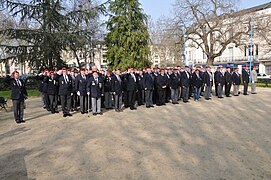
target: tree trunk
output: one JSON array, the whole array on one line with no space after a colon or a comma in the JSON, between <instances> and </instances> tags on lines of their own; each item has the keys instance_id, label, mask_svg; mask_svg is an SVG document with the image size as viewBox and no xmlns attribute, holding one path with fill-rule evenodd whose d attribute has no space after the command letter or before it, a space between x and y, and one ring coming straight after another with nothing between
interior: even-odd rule
<instances>
[{"instance_id":1,"label":"tree trunk","mask_svg":"<svg viewBox=\"0 0 271 180\"><path fill-rule=\"evenodd\" d=\"M213 66L214 60L214 58L213 57L209 57L207 60L206 65Z\"/></svg>"}]
</instances>

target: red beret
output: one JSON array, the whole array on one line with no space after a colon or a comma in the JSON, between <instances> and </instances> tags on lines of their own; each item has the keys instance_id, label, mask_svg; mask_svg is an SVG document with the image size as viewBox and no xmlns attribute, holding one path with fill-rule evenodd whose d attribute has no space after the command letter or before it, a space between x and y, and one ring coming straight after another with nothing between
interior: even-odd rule
<instances>
[{"instance_id":1,"label":"red beret","mask_svg":"<svg viewBox=\"0 0 271 180\"><path fill-rule=\"evenodd\" d=\"M64 68L63 66L62 70L66 70L65 66Z\"/></svg>"},{"instance_id":2,"label":"red beret","mask_svg":"<svg viewBox=\"0 0 271 180\"><path fill-rule=\"evenodd\" d=\"M50 74L54 74L54 71L50 71Z\"/></svg>"}]
</instances>

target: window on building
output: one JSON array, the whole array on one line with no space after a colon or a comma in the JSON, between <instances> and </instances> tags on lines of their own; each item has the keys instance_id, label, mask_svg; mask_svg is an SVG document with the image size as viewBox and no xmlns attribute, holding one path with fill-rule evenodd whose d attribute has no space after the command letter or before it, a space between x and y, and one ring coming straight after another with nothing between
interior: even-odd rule
<instances>
[{"instance_id":1,"label":"window on building","mask_svg":"<svg viewBox=\"0 0 271 180\"><path fill-rule=\"evenodd\" d=\"M229 52L229 61L233 61L233 54L234 56L233 51L233 47L230 47L228 48Z\"/></svg>"},{"instance_id":2,"label":"window on building","mask_svg":"<svg viewBox=\"0 0 271 180\"><path fill-rule=\"evenodd\" d=\"M258 49L259 47L257 43L255 46L255 53L257 57L259 52Z\"/></svg>"}]
</instances>

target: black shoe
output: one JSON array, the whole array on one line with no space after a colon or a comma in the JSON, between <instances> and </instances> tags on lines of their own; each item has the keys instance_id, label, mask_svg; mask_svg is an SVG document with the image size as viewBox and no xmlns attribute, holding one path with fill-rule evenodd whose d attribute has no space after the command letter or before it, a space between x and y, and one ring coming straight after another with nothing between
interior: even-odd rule
<instances>
[{"instance_id":1,"label":"black shoe","mask_svg":"<svg viewBox=\"0 0 271 180\"><path fill-rule=\"evenodd\" d=\"M217 97L221 99L224 97Z\"/></svg>"},{"instance_id":2,"label":"black shoe","mask_svg":"<svg viewBox=\"0 0 271 180\"><path fill-rule=\"evenodd\" d=\"M19 120L15 120L17 124L20 124L22 122Z\"/></svg>"},{"instance_id":3,"label":"black shoe","mask_svg":"<svg viewBox=\"0 0 271 180\"><path fill-rule=\"evenodd\" d=\"M56 109L55 113L59 113L58 109L57 111Z\"/></svg>"},{"instance_id":4,"label":"black shoe","mask_svg":"<svg viewBox=\"0 0 271 180\"><path fill-rule=\"evenodd\" d=\"M55 114L55 111L51 111L52 114Z\"/></svg>"},{"instance_id":5,"label":"black shoe","mask_svg":"<svg viewBox=\"0 0 271 180\"><path fill-rule=\"evenodd\" d=\"M253 94L258 94L256 93L250 93Z\"/></svg>"},{"instance_id":6,"label":"black shoe","mask_svg":"<svg viewBox=\"0 0 271 180\"><path fill-rule=\"evenodd\" d=\"M81 112L81 114L85 114L85 112Z\"/></svg>"},{"instance_id":7,"label":"black shoe","mask_svg":"<svg viewBox=\"0 0 271 180\"><path fill-rule=\"evenodd\" d=\"M67 116L71 116L73 115L69 113L68 115L67 113Z\"/></svg>"},{"instance_id":8,"label":"black shoe","mask_svg":"<svg viewBox=\"0 0 271 180\"><path fill-rule=\"evenodd\" d=\"M97 113L93 113L93 116L97 116Z\"/></svg>"},{"instance_id":9,"label":"black shoe","mask_svg":"<svg viewBox=\"0 0 271 180\"><path fill-rule=\"evenodd\" d=\"M236 96L240 96L238 95L233 95Z\"/></svg>"},{"instance_id":10,"label":"black shoe","mask_svg":"<svg viewBox=\"0 0 271 180\"><path fill-rule=\"evenodd\" d=\"M227 96L225 97L233 97L229 95Z\"/></svg>"},{"instance_id":11,"label":"black shoe","mask_svg":"<svg viewBox=\"0 0 271 180\"><path fill-rule=\"evenodd\" d=\"M63 117L67 117L67 114L63 114Z\"/></svg>"},{"instance_id":12,"label":"black shoe","mask_svg":"<svg viewBox=\"0 0 271 180\"><path fill-rule=\"evenodd\" d=\"M248 94L243 94L246 95L250 95Z\"/></svg>"},{"instance_id":13,"label":"black shoe","mask_svg":"<svg viewBox=\"0 0 271 180\"><path fill-rule=\"evenodd\" d=\"M115 110L116 112L120 112L120 110L116 109Z\"/></svg>"},{"instance_id":14,"label":"black shoe","mask_svg":"<svg viewBox=\"0 0 271 180\"><path fill-rule=\"evenodd\" d=\"M206 98L206 100L211 100L211 98Z\"/></svg>"},{"instance_id":15,"label":"black shoe","mask_svg":"<svg viewBox=\"0 0 271 180\"><path fill-rule=\"evenodd\" d=\"M188 103L190 101L183 101L184 103Z\"/></svg>"},{"instance_id":16,"label":"black shoe","mask_svg":"<svg viewBox=\"0 0 271 180\"><path fill-rule=\"evenodd\" d=\"M96 114L103 115L102 111L101 113L98 113Z\"/></svg>"},{"instance_id":17,"label":"black shoe","mask_svg":"<svg viewBox=\"0 0 271 180\"><path fill-rule=\"evenodd\" d=\"M154 108L154 106L152 105L149 107Z\"/></svg>"},{"instance_id":18,"label":"black shoe","mask_svg":"<svg viewBox=\"0 0 271 180\"><path fill-rule=\"evenodd\" d=\"M20 123L25 123L25 121L23 120L21 120Z\"/></svg>"},{"instance_id":19,"label":"black shoe","mask_svg":"<svg viewBox=\"0 0 271 180\"><path fill-rule=\"evenodd\" d=\"M146 108L150 108L150 106L146 106Z\"/></svg>"}]
</instances>

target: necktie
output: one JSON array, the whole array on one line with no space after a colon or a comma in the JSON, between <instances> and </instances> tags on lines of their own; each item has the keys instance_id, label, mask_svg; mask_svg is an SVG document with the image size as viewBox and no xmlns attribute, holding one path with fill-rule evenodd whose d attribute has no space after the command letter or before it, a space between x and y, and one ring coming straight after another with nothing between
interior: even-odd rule
<instances>
[{"instance_id":1,"label":"necktie","mask_svg":"<svg viewBox=\"0 0 271 180\"><path fill-rule=\"evenodd\" d=\"M17 79L16 81L18 86L21 86L21 84L19 80Z\"/></svg>"}]
</instances>

